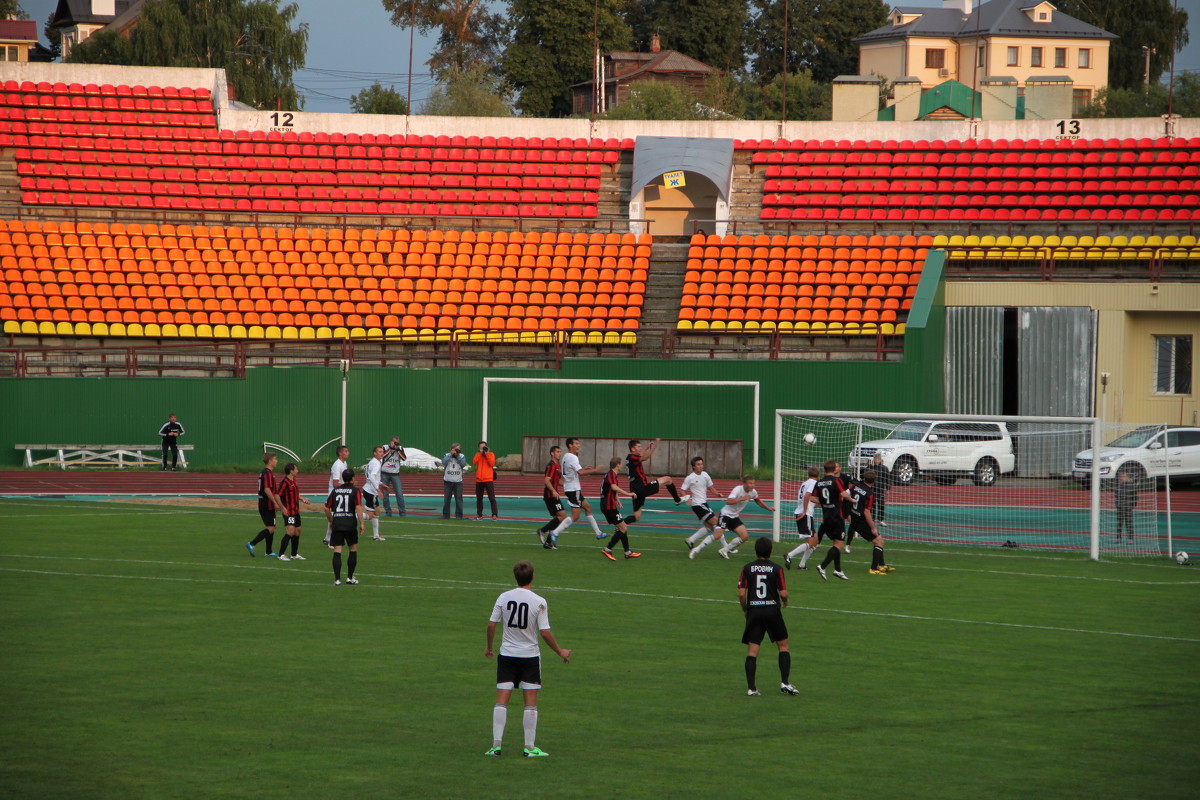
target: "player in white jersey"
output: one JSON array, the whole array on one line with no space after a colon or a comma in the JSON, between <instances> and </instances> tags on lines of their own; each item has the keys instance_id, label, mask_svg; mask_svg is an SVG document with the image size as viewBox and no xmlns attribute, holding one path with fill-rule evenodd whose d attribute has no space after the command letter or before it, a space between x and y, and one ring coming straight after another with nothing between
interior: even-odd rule
<instances>
[{"instance_id":1,"label":"player in white jersey","mask_svg":"<svg viewBox=\"0 0 1200 800\"><path fill-rule=\"evenodd\" d=\"M797 532L804 541L785 556L785 566L791 570L793 559L797 556L801 556L799 569L807 569L806 565L809 558L815 550L820 540L814 520L816 501L814 494L815 488L820 471L816 466L809 466L808 471L808 478L801 486L798 492L797 504L794 513Z\"/></svg>"},{"instance_id":2,"label":"player in white jersey","mask_svg":"<svg viewBox=\"0 0 1200 800\"><path fill-rule=\"evenodd\" d=\"M685 477L682 483L682 492L690 498L692 510L702 524L685 542L689 550L689 558L694 559L697 552L709 543L709 537L715 537L714 541L721 540L722 534L717 534L717 514L708 506L708 492L715 487L712 479L704 469L705 463L703 457L697 456L691 460L692 472ZM701 542L698 548L696 542Z\"/></svg>"},{"instance_id":3,"label":"player in white jersey","mask_svg":"<svg viewBox=\"0 0 1200 800\"><path fill-rule=\"evenodd\" d=\"M717 553L723 558L728 559L731 551L737 547L738 543L747 541L749 537L746 527L740 516L747 504L752 501L767 511L773 512L774 508L762 502L755 487L756 479L751 476L744 476L741 484L733 489L727 498L719 519L718 528L731 531L736 534L737 539L731 542L726 542Z\"/></svg>"},{"instance_id":4,"label":"player in white jersey","mask_svg":"<svg viewBox=\"0 0 1200 800\"><path fill-rule=\"evenodd\" d=\"M387 541L379 534L380 514L379 497L381 493L382 461L385 451L384 446L375 446L372 458L365 467L365 482L363 488L363 498L364 508L368 512L372 526L372 541Z\"/></svg>"},{"instance_id":5,"label":"player in white jersey","mask_svg":"<svg viewBox=\"0 0 1200 800\"><path fill-rule=\"evenodd\" d=\"M536 746L536 731L538 715L537 699L541 684L539 636L565 663L569 663L571 651L560 647L551 632L546 601L531 590L534 568L530 561L521 561L514 566L513 571L518 588L501 593L494 606L487 627L485 657L492 658L495 629L498 624L503 624L502 640L497 662L497 696L493 714L493 745L484 755L496 757L501 755L502 740L507 718L507 706L513 692L518 687L522 689L524 697L524 757L543 757L549 755Z\"/></svg>"},{"instance_id":6,"label":"player in white jersey","mask_svg":"<svg viewBox=\"0 0 1200 800\"><path fill-rule=\"evenodd\" d=\"M343 484L342 477L343 473L348 469L349 449L346 445L339 445L336 449L336 458L330 470L330 474L329 483L327 489L327 494ZM328 526L323 542L331 549L334 547L331 543L332 528Z\"/></svg>"},{"instance_id":7,"label":"player in white jersey","mask_svg":"<svg viewBox=\"0 0 1200 800\"><path fill-rule=\"evenodd\" d=\"M580 476L597 472L594 466L583 467L579 461L578 454L581 448L581 440L576 437L568 437L566 441L566 453L562 456L561 467L563 478L563 490L570 508L570 515L562 520L549 537L555 543L560 535L584 514L585 518L590 524L597 539L604 538L605 534L599 527L592 513L592 507L583 495L581 485Z\"/></svg>"}]
</instances>

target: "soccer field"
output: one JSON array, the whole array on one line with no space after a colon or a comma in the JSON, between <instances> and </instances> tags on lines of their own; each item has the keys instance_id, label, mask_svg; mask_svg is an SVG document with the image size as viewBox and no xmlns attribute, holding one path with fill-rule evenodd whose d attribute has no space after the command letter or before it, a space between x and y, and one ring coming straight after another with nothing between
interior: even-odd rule
<instances>
[{"instance_id":1,"label":"soccer field","mask_svg":"<svg viewBox=\"0 0 1200 800\"><path fill-rule=\"evenodd\" d=\"M746 698L736 577L752 548L725 562L710 548L690 562L679 533L630 532L642 559L607 562L584 523L565 533L555 553L539 548L531 522L460 522L410 517L381 524L388 541L360 546L359 586L334 587L318 513L307 511L302 563L249 557L243 545L259 527L255 512L112 503L0 499L0 613L7 639L0 667L6 722L1 732L0 798L228 798L625 797L1054 798L1196 797L1200 701L1200 568L1180 568L1160 558L1094 563L1076 555L908 544L889 546L893 575L870 576L866 545L844 560L850 582L822 582L814 570L789 572L792 678L802 696L779 695L774 647L765 644L757 669L762 697ZM519 700L512 705L502 759L482 757L490 744L495 664L483 657L486 620L497 594L512 586L512 563L532 559L558 642L574 651L570 665L545 655L538 742L551 758L522 760Z\"/></svg>"}]
</instances>

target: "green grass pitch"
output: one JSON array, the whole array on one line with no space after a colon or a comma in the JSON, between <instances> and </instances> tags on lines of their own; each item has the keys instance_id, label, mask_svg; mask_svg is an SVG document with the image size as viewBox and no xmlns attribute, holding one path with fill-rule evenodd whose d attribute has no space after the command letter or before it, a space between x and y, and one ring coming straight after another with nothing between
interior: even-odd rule
<instances>
[{"instance_id":1,"label":"green grass pitch","mask_svg":"<svg viewBox=\"0 0 1200 800\"><path fill-rule=\"evenodd\" d=\"M260 527L253 512L89 502L0 500L0 616L5 634L0 676L5 722L0 728L0 798L321 798L607 797L1070 798L1195 798L1200 704L1200 568L1178 568L1164 559L1095 564L1080 556L906 545L891 548L892 576L868 576L865 545L845 561L850 582L822 582L814 571L788 573L792 604L787 610L798 698L779 695L775 648L765 643L759 666L760 698L746 698L735 578L751 547L727 563L710 548L690 562L679 535L632 532L640 560L608 562L583 524L566 532L557 553L539 548L530 524L384 520L385 543L366 542L360 547L359 586L334 587L318 514L308 510L302 564L249 557L242 544ZM511 706L503 758L488 760L495 663L484 658L484 629L494 598L512 585L511 565L526 557L536 564L535 589L548 598L553 629L573 662L544 657L538 743L551 758L522 760L519 700Z\"/></svg>"}]
</instances>

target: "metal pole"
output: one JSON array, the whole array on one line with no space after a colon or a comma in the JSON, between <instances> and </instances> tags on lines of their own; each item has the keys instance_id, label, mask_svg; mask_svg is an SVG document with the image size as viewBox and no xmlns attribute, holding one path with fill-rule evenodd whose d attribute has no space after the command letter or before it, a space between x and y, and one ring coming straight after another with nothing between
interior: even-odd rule
<instances>
[{"instance_id":1,"label":"metal pole","mask_svg":"<svg viewBox=\"0 0 1200 800\"><path fill-rule=\"evenodd\" d=\"M772 516L772 532L773 540L777 542L781 539L782 478L782 415L776 412L774 426L774 436L775 448L773 469L774 469L773 485L774 509Z\"/></svg>"},{"instance_id":2,"label":"metal pole","mask_svg":"<svg viewBox=\"0 0 1200 800\"><path fill-rule=\"evenodd\" d=\"M1169 443L1170 429L1164 424L1163 429L1163 448L1165 460L1164 467L1166 514L1166 528L1168 548L1168 554L1173 554L1173 537L1171 503L1170 472L1170 450ZM1156 482L1156 478L1151 480Z\"/></svg>"},{"instance_id":3,"label":"metal pole","mask_svg":"<svg viewBox=\"0 0 1200 800\"><path fill-rule=\"evenodd\" d=\"M1090 509L1089 516L1090 536L1089 557L1094 561L1099 561L1099 528L1100 506L1100 459L1101 437L1101 421L1097 418L1093 418L1091 427L1092 449L1092 460L1090 486Z\"/></svg>"},{"instance_id":4,"label":"metal pole","mask_svg":"<svg viewBox=\"0 0 1200 800\"><path fill-rule=\"evenodd\" d=\"M413 54L415 31L415 0L410 0L410 38L408 60L407 97L407 116L412 116L412 94L411 92L412 86Z\"/></svg>"},{"instance_id":5,"label":"metal pole","mask_svg":"<svg viewBox=\"0 0 1200 800\"><path fill-rule=\"evenodd\" d=\"M783 59L781 118L781 138L783 131L783 127L786 123L787 89L788 57L788 31L790 24L790 0L785 0L784 26L783 33Z\"/></svg>"},{"instance_id":6,"label":"metal pole","mask_svg":"<svg viewBox=\"0 0 1200 800\"><path fill-rule=\"evenodd\" d=\"M341 427L340 444L344 446L346 442L347 400L348 377L350 366L350 362L347 358L340 360L340 369L342 378L341 385Z\"/></svg>"}]
</instances>

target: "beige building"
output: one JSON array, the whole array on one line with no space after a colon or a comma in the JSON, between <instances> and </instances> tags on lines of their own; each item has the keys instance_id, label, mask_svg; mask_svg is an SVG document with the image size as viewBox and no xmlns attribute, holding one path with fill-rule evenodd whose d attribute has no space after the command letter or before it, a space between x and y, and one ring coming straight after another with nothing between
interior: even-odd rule
<instances>
[{"instance_id":1,"label":"beige building","mask_svg":"<svg viewBox=\"0 0 1200 800\"><path fill-rule=\"evenodd\" d=\"M1018 96L1023 96L1028 81L1071 84L1073 111L1077 111L1093 99L1097 91L1107 85L1109 44L1118 37L1061 12L1047 0L992 0L972 8L972 0L945 0L940 8L897 6L889 13L888 24L855 39L860 51L859 75L877 75L892 81L902 77L915 77L925 89L953 79L978 91L985 80L997 75L1016 80Z\"/></svg>"},{"instance_id":2,"label":"beige building","mask_svg":"<svg viewBox=\"0 0 1200 800\"><path fill-rule=\"evenodd\" d=\"M84 41L93 34L116 23L115 30L123 29L122 21L133 21L140 11L143 0L60 0L51 18L52 24L60 30L62 35L62 59L67 59L73 46Z\"/></svg>"},{"instance_id":3,"label":"beige building","mask_svg":"<svg viewBox=\"0 0 1200 800\"><path fill-rule=\"evenodd\" d=\"M36 47L38 39L36 22L28 20L22 20L0 19L0 61L13 62L28 62L30 58L30 50Z\"/></svg>"}]
</instances>

